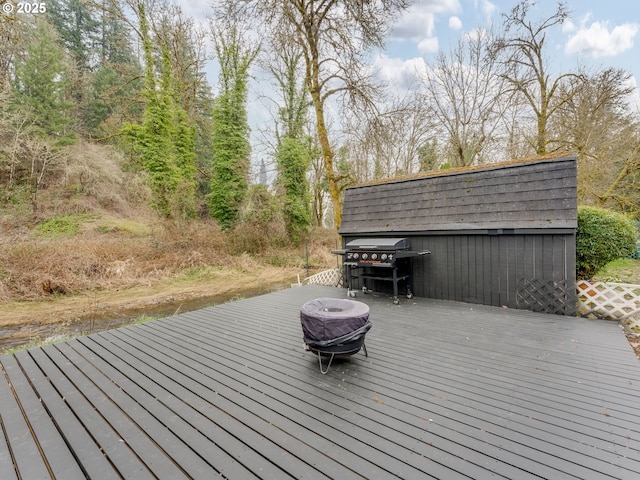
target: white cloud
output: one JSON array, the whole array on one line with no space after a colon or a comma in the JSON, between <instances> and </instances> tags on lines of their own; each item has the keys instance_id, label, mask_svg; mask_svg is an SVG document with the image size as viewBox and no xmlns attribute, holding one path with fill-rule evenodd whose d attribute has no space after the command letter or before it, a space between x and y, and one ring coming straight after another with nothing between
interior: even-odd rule
<instances>
[{"instance_id":1,"label":"white cloud","mask_svg":"<svg viewBox=\"0 0 640 480\"><path fill-rule=\"evenodd\" d=\"M571 33L576 31L577 29L576 25L569 19L566 19L562 24L562 25L561 29L563 33Z\"/></svg>"},{"instance_id":2,"label":"white cloud","mask_svg":"<svg viewBox=\"0 0 640 480\"><path fill-rule=\"evenodd\" d=\"M497 10L497 6L493 3L491 1L485 0L481 0L479 3L479 8L485 17L487 19L491 18L496 10ZM476 3L476 8L478 8L478 6Z\"/></svg>"},{"instance_id":3,"label":"white cloud","mask_svg":"<svg viewBox=\"0 0 640 480\"><path fill-rule=\"evenodd\" d=\"M425 60L420 57L405 59L393 58L381 53L375 60L374 67L384 82L395 87L396 90L409 90L415 87L416 80L425 74L427 67Z\"/></svg>"},{"instance_id":4,"label":"white cloud","mask_svg":"<svg viewBox=\"0 0 640 480\"><path fill-rule=\"evenodd\" d=\"M434 36L435 30L435 15L445 13L457 13L461 11L460 5L458 0L418 0L403 13L398 20L395 25L392 32L392 36L397 39L410 40L417 43L423 40Z\"/></svg>"},{"instance_id":5,"label":"white cloud","mask_svg":"<svg viewBox=\"0 0 640 480\"><path fill-rule=\"evenodd\" d=\"M212 7L212 2L209 0L178 0L173 3L180 6L185 15L189 17L193 17L197 21L205 20L205 16L210 14L213 12Z\"/></svg>"},{"instance_id":6,"label":"white cloud","mask_svg":"<svg viewBox=\"0 0 640 480\"><path fill-rule=\"evenodd\" d=\"M462 11L458 0L418 0L403 13L396 23L392 31L392 37L398 40L404 40L409 41L415 44L419 52L423 54L437 52L440 46L435 29L435 18L437 14L457 13ZM452 17L449 21L449 26L454 29L457 21L461 27L462 23L459 17Z\"/></svg>"},{"instance_id":7,"label":"white cloud","mask_svg":"<svg viewBox=\"0 0 640 480\"><path fill-rule=\"evenodd\" d=\"M453 16L449 18L449 27L453 30L460 30L462 27L462 22L460 18L456 16Z\"/></svg>"},{"instance_id":8,"label":"white cloud","mask_svg":"<svg viewBox=\"0 0 640 480\"><path fill-rule=\"evenodd\" d=\"M425 38L419 41L417 45L418 51L422 53L436 53L439 49L439 43L438 38L434 36L435 37L431 37Z\"/></svg>"},{"instance_id":9,"label":"white cloud","mask_svg":"<svg viewBox=\"0 0 640 480\"><path fill-rule=\"evenodd\" d=\"M585 20L577 30L572 24L563 30L573 33L570 37L565 46L565 50L566 54L582 53L586 54L594 58L611 56L615 56L632 48L634 39L640 30L640 23L627 23L610 28L607 22L594 22L587 27ZM568 29L573 27L573 31Z\"/></svg>"}]
</instances>

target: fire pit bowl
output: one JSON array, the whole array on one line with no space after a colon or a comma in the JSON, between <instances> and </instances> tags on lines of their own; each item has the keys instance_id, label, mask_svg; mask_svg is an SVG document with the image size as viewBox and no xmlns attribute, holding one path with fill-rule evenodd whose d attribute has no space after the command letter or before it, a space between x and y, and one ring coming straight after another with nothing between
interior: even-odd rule
<instances>
[{"instance_id":1,"label":"fire pit bowl","mask_svg":"<svg viewBox=\"0 0 640 480\"><path fill-rule=\"evenodd\" d=\"M363 349L365 356L368 356L364 340L366 334L372 325L369 319L369 307L364 303L352 300L329 298L319 298L306 302L300 309L300 319L303 332L304 348L317 354L321 373L326 375L335 356L347 356L352 355ZM329 357L329 361L326 367L323 366L322 357Z\"/></svg>"}]
</instances>

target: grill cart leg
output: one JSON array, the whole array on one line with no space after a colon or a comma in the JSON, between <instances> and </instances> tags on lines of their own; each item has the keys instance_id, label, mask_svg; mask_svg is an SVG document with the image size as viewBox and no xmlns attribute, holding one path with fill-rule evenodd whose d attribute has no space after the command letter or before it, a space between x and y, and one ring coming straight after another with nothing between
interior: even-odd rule
<instances>
[{"instance_id":1,"label":"grill cart leg","mask_svg":"<svg viewBox=\"0 0 640 480\"><path fill-rule=\"evenodd\" d=\"M399 305L398 292L398 281L397 268L395 265L392 270L393 280L393 303L397 305L398 303Z\"/></svg>"},{"instance_id":2,"label":"grill cart leg","mask_svg":"<svg viewBox=\"0 0 640 480\"><path fill-rule=\"evenodd\" d=\"M411 288L409 284L407 284L407 292L406 296L408 300L409 299L413 298L413 294L411 290ZM408 283L408 280L407 281Z\"/></svg>"},{"instance_id":3,"label":"grill cart leg","mask_svg":"<svg viewBox=\"0 0 640 480\"><path fill-rule=\"evenodd\" d=\"M352 266L348 264L344 265L346 271L347 289L347 296L353 298L357 297L356 296L356 291L352 289L352 283L353 279L352 274Z\"/></svg>"}]
</instances>

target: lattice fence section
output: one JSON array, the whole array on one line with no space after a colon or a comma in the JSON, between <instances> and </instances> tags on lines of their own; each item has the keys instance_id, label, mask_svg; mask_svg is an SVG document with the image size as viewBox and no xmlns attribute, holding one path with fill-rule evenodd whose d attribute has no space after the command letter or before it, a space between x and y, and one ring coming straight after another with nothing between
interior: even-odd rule
<instances>
[{"instance_id":1,"label":"lattice fence section","mask_svg":"<svg viewBox=\"0 0 640 480\"><path fill-rule=\"evenodd\" d=\"M575 295L573 282L561 281L552 281L535 278L531 279L526 278L522 278L517 281L516 303L518 307L537 312L560 314L564 315L569 314L575 314Z\"/></svg>"},{"instance_id":2,"label":"lattice fence section","mask_svg":"<svg viewBox=\"0 0 640 480\"><path fill-rule=\"evenodd\" d=\"M631 316L640 315L640 285L616 283L604 282L588 282L583 280L577 282L578 298L578 310L581 315L585 315L594 314L601 318L619 320L627 318Z\"/></svg>"},{"instance_id":3,"label":"lattice fence section","mask_svg":"<svg viewBox=\"0 0 640 480\"><path fill-rule=\"evenodd\" d=\"M336 268L323 271L313 275L305 278L304 281L307 284L341 287L343 284L343 278L341 270Z\"/></svg>"}]
</instances>

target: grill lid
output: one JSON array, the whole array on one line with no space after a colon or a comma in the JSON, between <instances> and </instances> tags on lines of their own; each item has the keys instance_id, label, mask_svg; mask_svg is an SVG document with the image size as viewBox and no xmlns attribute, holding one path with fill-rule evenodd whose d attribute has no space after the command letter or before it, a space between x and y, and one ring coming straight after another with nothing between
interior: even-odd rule
<instances>
[{"instance_id":1,"label":"grill lid","mask_svg":"<svg viewBox=\"0 0 640 480\"><path fill-rule=\"evenodd\" d=\"M385 250L408 250L410 246L409 238L361 238L350 241L346 245L346 249L364 249L368 250L372 249Z\"/></svg>"}]
</instances>

